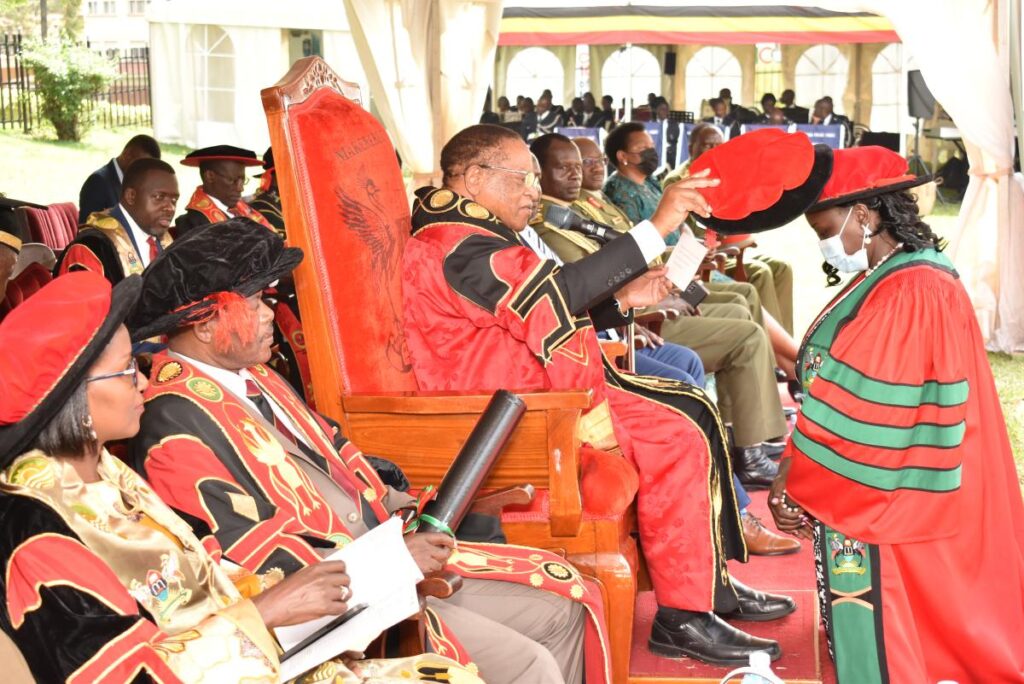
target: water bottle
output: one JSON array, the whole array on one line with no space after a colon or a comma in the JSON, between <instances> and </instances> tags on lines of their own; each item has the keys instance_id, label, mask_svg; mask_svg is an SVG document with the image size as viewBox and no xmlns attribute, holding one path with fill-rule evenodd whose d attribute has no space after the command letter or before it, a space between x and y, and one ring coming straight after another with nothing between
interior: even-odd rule
<instances>
[{"instance_id":1,"label":"water bottle","mask_svg":"<svg viewBox=\"0 0 1024 684\"><path fill-rule=\"evenodd\" d=\"M742 675L741 684L786 684L773 673L770 666L771 659L769 653L765 651L755 651L749 655L749 665L732 671L721 680L721 684L725 684Z\"/></svg>"}]
</instances>

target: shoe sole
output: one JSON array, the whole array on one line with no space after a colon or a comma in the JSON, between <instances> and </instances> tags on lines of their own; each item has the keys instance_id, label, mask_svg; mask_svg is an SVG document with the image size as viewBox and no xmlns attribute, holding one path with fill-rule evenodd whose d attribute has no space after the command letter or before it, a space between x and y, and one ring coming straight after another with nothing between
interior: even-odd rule
<instances>
[{"instance_id":1,"label":"shoe sole","mask_svg":"<svg viewBox=\"0 0 1024 684\"><path fill-rule=\"evenodd\" d=\"M740 481L746 491L759 491L766 490L770 488L770 483L766 484L754 483L743 482L742 479Z\"/></svg>"},{"instance_id":2,"label":"shoe sole","mask_svg":"<svg viewBox=\"0 0 1024 684\"><path fill-rule=\"evenodd\" d=\"M777 611L770 613L745 614L741 613L715 613L721 618L728 621L732 620L750 622L767 622L776 620L789 615L796 611L795 605L790 608L783 611Z\"/></svg>"},{"instance_id":3,"label":"shoe sole","mask_svg":"<svg viewBox=\"0 0 1024 684\"><path fill-rule=\"evenodd\" d=\"M712 658L697 654L683 647L669 644L665 644L649 639L648 647L652 654L662 657L673 659L688 658L704 663L717 666L728 667L744 666L749 664L749 657L732 659L726 658ZM779 653L771 657L772 663L781 657L781 647Z\"/></svg>"},{"instance_id":4,"label":"shoe sole","mask_svg":"<svg viewBox=\"0 0 1024 684\"><path fill-rule=\"evenodd\" d=\"M802 547L799 547L781 551L757 553L750 551L748 547L748 554L761 557L774 557L778 556L791 555L799 552Z\"/></svg>"}]
</instances>

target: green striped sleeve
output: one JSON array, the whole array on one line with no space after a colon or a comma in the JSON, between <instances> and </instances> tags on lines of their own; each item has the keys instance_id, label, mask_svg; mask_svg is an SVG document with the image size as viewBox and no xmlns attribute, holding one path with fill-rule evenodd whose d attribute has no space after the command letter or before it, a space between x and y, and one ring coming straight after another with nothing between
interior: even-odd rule
<instances>
[{"instance_id":1,"label":"green striped sleeve","mask_svg":"<svg viewBox=\"0 0 1024 684\"><path fill-rule=\"evenodd\" d=\"M849 459L804 435L798 428L792 435L793 445L814 462L846 478L872 488L888 491L900 489L912 489L939 493L953 491L959 488L961 483L961 465L946 469L932 469L916 467L886 468L860 463Z\"/></svg>"},{"instance_id":2,"label":"green striped sleeve","mask_svg":"<svg viewBox=\"0 0 1024 684\"><path fill-rule=\"evenodd\" d=\"M843 440L874 447L890 449L906 449L914 447L953 448L961 445L965 432L965 421L950 425L917 424L909 427L900 427L863 422L846 415L819 399L807 397L802 407L802 413L808 419L833 433Z\"/></svg>"},{"instance_id":3,"label":"green striped sleeve","mask_svg":"<svg viewBox=\"0 0 1024 684\"><path fill-rule=\"evenodd\" d=\"M968 397L968 382L964 380L948 383L942 383L935 381L927 381L920 385L888 383L868 376L832 357L827 363L823 364L818 376L871 403L904 407L915 407L924 404L931 404L947 408L965 403Z\"/></svg>"}]
</instances>

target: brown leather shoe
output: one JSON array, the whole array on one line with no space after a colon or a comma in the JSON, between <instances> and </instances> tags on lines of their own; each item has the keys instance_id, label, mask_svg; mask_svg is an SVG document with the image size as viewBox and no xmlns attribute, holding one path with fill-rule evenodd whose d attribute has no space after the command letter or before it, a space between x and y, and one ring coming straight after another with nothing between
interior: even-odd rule
<instances>
[{"instance_id":1,"label":"brown leather shoe","mask_svg":"<svg viewBox=\"0 0 1024 684\"><path fill-rule=\"evenodd\" d=\"M742 515L743 531L744 537L748 551L751 555L770 556L785 555L798 552L801 547L800 541L794 538L777 534L766 528L757 516L748 512Z\"/></svg>"}]
</instances>

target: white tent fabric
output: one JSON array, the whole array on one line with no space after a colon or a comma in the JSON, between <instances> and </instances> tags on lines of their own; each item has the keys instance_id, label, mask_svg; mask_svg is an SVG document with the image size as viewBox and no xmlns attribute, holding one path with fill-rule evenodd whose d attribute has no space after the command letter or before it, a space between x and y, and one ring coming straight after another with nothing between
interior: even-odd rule
<instances>
[{"instance_id":1,"label":"white tent fabric","mask_svg":"<svg viewBox=\"0 0 1024 684\"><path fill-rule=\"evenodd\" d=\"M345 6L361 62L366 72L376 106L404 161L412 171L416 185L437 180L440 150L444 143L458 131L478 120L492 73L501 14L501 0L345 0Z\"/></svg>"},{"instance_id":2,"label":"white tent fabric","mask_svg":"<svg viewBox=\"0 0 1024 684\"><path fill-rule=\"evenodd\" d=\"M960 212L957 234L951 237L950 253L970 293L990 349L1007 352L1024 351L1024 279L1018 275L1024 260L1024 188L1020 175L1012 173L1014 129L1009 75L1008 0L904 0L898 3L882 0L834 0L816 3L826 8L847 11L858 9L887 15L920 68L927 84L958 126L968 153L971 179Z\"/></svg>"}]
</instances>

